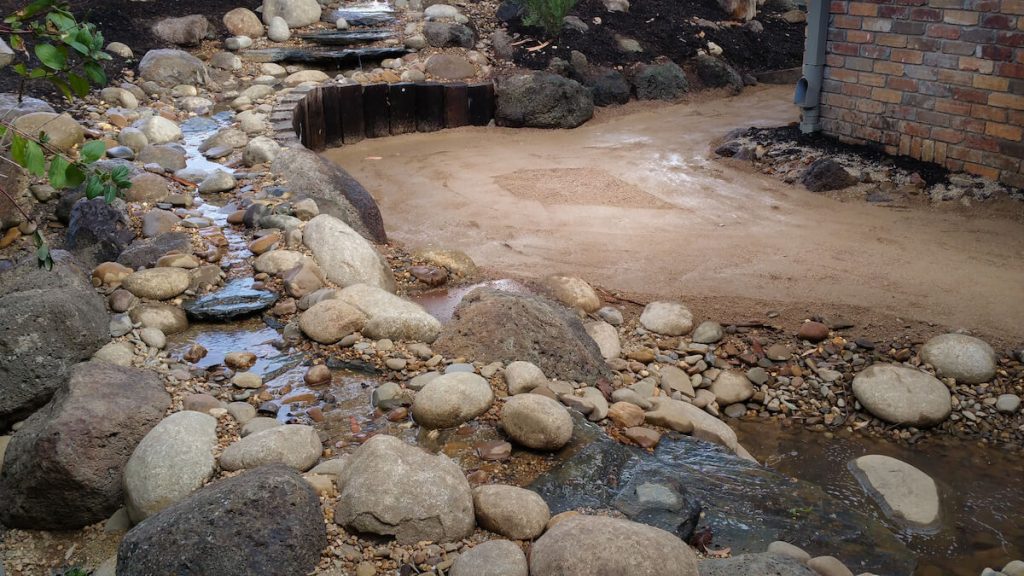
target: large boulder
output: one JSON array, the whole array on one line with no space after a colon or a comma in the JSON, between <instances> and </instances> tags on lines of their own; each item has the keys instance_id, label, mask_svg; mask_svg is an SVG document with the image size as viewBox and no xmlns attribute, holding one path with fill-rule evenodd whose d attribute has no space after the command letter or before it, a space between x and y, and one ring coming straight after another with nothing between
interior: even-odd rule
<instances>
[{"instance_id":1,"label":"large boulder","mask_svg":"<svg viewBox=\"0 0 1024 576\"><path fill-rule=\"evenodd\" d=\"M265 35L265 30L262 22L257 14L247 8L241 7L230 10L223 16L223 22L229 33L235 36L245 36L251 38L258 38Z\"/></svg>"},{"instance_id":2,"label":"large boulder","mask_svg":"<svg viewBox=\"0 0 1024 576\"><path fill-rule=\"evenodd\" d=\"M283 466L268 466L215 482L197 491L187 498L152 516L128 532L118 548L116 573L120 576L148 576L156 574L262 574L280 576L303 576L313 571L327 542L325 526L318 497L308 482L296 472Z\"/></svg>"},{"instance_id":3,"label":"large boulder","mask_svg":"<svg viewBox=\"0 0 1024 576\"><path fill-rule=\"evenodd\" d=\"M548 376L567 380L593 382L611 375L596 343L590 338L578 317L567 309L542 297L504 292L487 288L479 288L466 295L455 311L453 320L445 326L434 344L435 350L450 357L465 357L484 362L500 362L526 361L536 365Z\"/></svg>"},{"instance_id":4,"label":"large boulder","mask_svg":"<svg viewBox=\"0 0 1024 576\"><path fill-rule=\"evenodd\" d=\"M148 51L143 57L139 64L139 74L142 79L154 82L161 86L170 87L181 84L193 85L198 84L205 84L208 80L208 73L202 61L188 53L184 51L173 49L158 49Z\"/></svg>"},{"instance_id":5,"label":"large boulder","mask_svg":"<svg viewBox=\"0 0 1024 576\"><path fill-rule=\"evenodd\" d=\"M162 19L153 26L152 31L155 36L166 42L181 46L197 46L210 34L215 30L211 24L204 15L193 14L181 17Z\"/></svg>"},{"instance_id":6,"label":"large boulder","mask_svg":"<svg viewBox=\"0 0 1024 576\"><path fill-rule=\"evenodd\" d=\"M395 281L393 273L382 256L373 245L343 221L328 214L320 214L308 222L303 230L303 242L310 250L321 269L329 280L342 287L346 287L355 284L365 284L394 292L395 288Z\"/></svg>"},{"instance_id":7,"label":"large boulder","mask_svg":"<svg viewBox=\"0 0 1024 576\"><path fill-rule=\"evenodd\" d=\"M81 125L68 114L58 114L50 112L34 112L19 117L11 124L19 131L32 135L38 135L41 131L47 135L49 145L65 152L84 142L84 130Z\"/></svg>"},{"instance_id":8,"label":"large boulder","mask_svg":"<svg viewBox=\"0 0 1024 576\"><path fill-rule=\"evenodd\" d=\"M311 25L320 20L322 8L317 0L264 0L262 10L262 19L265 24L269 24L274 17L282 17L290 28L298 28Z\"/></svg>"},{"instance_id":9,"label":"large boulder","mask_svg":"<svg viewBox=\"0 0 1024 576\"><path fill-rule=\"evenodd\" d=\"M361 331L365 336L376 339L388 339L431 343L436 339L441 329L440 322L418 305L380 288L363 284L355 284L343 289L337 294L337 298L350 304L361 311L368 319Z\"/></svg>"},{"instance_id":10,"label":"large boulder","mask_svg":"<svg viewBox=\"0 0 1024 576\"><path fill-rule=\"evenodd\" d=\"M930 338L921 348L921 357L923 361L933 366L939 376L956 379L958 383L977 384L990 381L996 372L996 353L988 343L978 338L962 334L949 333Z\"/></svg>"},{"instance_id":11,"label":"large boulder","mask_svg":"<svg viewBox=\"0 0 1024 576\"><path fill-rule=\"evenodd\" d=\"M426 540L441 542L458 541L474 531L474 513L471 489L460 467L446 456L429 454L392 436L376 435L353 453L338 480L340 494L334 517L336 522L353 531L394 536L401 545Z\"/></svg>"},{"instance_id":12,"label":"large boulder","mask_svg":"<svg viewBox=\"0 0 1024 576\"><path fill-rule=\"evenodd\" d=\"M72 365L89 358L109 341L109 319L103 298L95 292L86 274L66 251L52 251L54 266L50 272L39 268L34 255L0 274L0 432L47 402L59 386L65 381Z\"/></svg>"},{"instance_id":13,"label":"large boulder","mask_svg":"<svg viewBox=\"0 0 1024 576\"><path fill-rule=\"evenodd\" d=\"M865 409L873 415L889 423L921 427L935 425L945 420L951 412L951 394L943 383L929 374L915 369L893 364L875 364L860 372L853 380L852 389L856 398Z\"/></svg>"},{"instance_id":14,"label":"large boulder","mask_svg":"<svg viewBox=\"0 0 1024 576\"><path fill-rule=\"evenodd\" d=\"M171 402L161 379L155 372L100 362L84 362L72 368L69 378L47 405L32 416L14 436L8 448L0 478L0 498L5 504L0 510L0 522L9 527L54 530L77 529L109 517L123 502L122 474L131 454L143 437L160 421Z\"/></svg>"},{"instance_id":15,"label":"large boulder","mask_svg":"<svg viewBox=\"0 0 1024 576\"><path fill-rule=\"evenodd\" d=\"M559 522L534 543L530 555L531 576L591 576L595 574L628 574L632 576L698 576L697 559L695 553L679 538L664 530L626 520L599 516L577 515Z\"/></svg>"},{"instance_id":16,"label":"large boulder","mask_svg":"<svg viewBox=\"0 0 1024 576\"><path fill-rule=\"evenodd\" d=\"M874 498L886 515L900 523L912 528L923 529L933 528L939 520L940 512L940 502L937 486L933 479L918 468L894 458L882 455L865 455L850 462L850 469L868 494Z\"/></svg>"},{"instance_id":17,"label":"large boulder","mask_svg":"<svg viewBox=\"0 0 1024 576\"><path fill-rule=\"evenodd\" d=\"M122 280L122 287L138 297L154 300L166 300L177 296L189 288L190 276L186 269L173 267L158 267L136 271L130 274Z\"/></svg>"},{"instance_id":18,"label":"large boulder","mask_svg":"<svg viewBox=\"0 0 1024 576\"><path fill-rule=\"evenodd\" d=\"M590 91L574 80L546 72L534 72L509 78L498 84L495 118L499 125L514 127L557 128L575 128L587 121L593 116L594 101Z\"/></svg>"},{"instance_id":19,"label":"large boulder","mask_svg":"<svg viewBox=\"0 0 1024 576\"><path fill-rule=\"evenodd\" d=\"M636 88L637 98L641 100L659 100L672 101L681 98L690 88L684 72L678 65L671 61L663 63L648 65L641 65L634 78L633 82Z\"/></svg>"},{"instance_id":20,"label":"large boulder","mask_svg":"<svg viewBox=\"0 0 1024 576\"><path fill-rule=\"evenodd\" d=\"M482 543L468 550L462 552L451 567L450 576L529 576L528 562L525 555L518 545L508 540L491 540Z\"/></svg>"},{"instance_id":21,"label":"large boulder","mask_svg":"<svg viewBox=\"0 0 1024 576\"><path fill-rule=\"evenodd\" d=\"M535 492L514 486L504 485L485 485L476 487L473 491L475 515L481 527L511 539L522 540L531 540L541 536L550 518L550 510L543 498Z\"/></svg>"},{"instance_id":22,"label":"large boulder","mask_svg":"<svg viewBox=\"0 0 1024 576\"><path fill-rule=\"evenodd\" d=\"M133 269L155 265L159 258L169 253L174 252L182 254L192 254L193 250L190 235L184 232L165 232L151 238L138 239L125 249L117 259L118 263Z\"/></svg>"},{"instance_id":23,"label":"large boulder","mask_svg":"<svg viewBox=\"0 0 1024 576\"><path fill-rule=\"evenodd\" d=\"M486 412L493 405L494 395L487 380L476 374L465 372L456 372L439 376L426 384L416 395L412 410L412 414L417 423L426 428L433 429L454 428Z\"/></svg>"},{"instance_id":24,"label":"large boulder","mask_svg":"<svg viewBox=\"0 0 1024 576\"><path fill-rule=\"evenodd\" d=\"M162 421L147 434L135 449L125 468L124 483L127 510L132 521L137 523L182 499L203 486L216 473L216 461L212 453L217 446L216 419L206 414L193 411L185 411L172 414Z\"/></svg>"},{"instance_id":25,"label":"large boulder","mask_svg":"<svg viewBox=\"0 0 1024 576\"><path fill-rule=\"evenodd\" d=\"M388 242L379 209L376 202L367 190L341 167L308 150L301 148L285 148L280 151L273 161L271 171L279 175L287 182L296 199L313 198L321 212L339 218L368 240L382 244Z\"/></svg>"},{"instance_id":26,"label":"large boulder","mask_svg":"<svg viewBox=\"0 0 1024 576\"><path fill-rule=\"evenodd\" d=\"M744 83L741 75L727 63L723 59L708 55L699 55L696 59L696 72L701 81L708 87L728 87L737 93L742 90Z\"/></svg>"}]
</instances>

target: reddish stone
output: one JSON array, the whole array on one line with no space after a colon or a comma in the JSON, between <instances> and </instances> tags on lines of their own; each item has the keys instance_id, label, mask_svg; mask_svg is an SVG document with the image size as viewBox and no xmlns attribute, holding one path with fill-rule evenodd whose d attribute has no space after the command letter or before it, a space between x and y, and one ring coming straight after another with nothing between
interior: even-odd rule
<instances>
[{"instance_id":1,"label":"reddish stone","mask_svg":"<svg viewBox=\"0 0 1024 576\"><path fill-rule=\"evenodd\" d=\"M829 328L825 324L818 322L807 322L801 326L797 333L797 337L815 343L825 340L829 334Z\"/></svg>"}]
</instances>

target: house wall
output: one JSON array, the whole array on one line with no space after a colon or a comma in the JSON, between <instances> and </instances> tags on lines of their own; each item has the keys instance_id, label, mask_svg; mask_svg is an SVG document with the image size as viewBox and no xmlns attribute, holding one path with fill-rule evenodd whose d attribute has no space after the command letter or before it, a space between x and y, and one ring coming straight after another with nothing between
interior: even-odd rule
<instances>
[{"instance_id":1,"label":"house wall","mask_svg":"<svg viewBox=\"0 0 1024 576\"><path fill-rule=\"evenodd\" d=\"M906 155L979 175L1017 187L1024 187L1024 0L882 0L866 1L836 0L830 1L830 19L823 90L822 131L853 143L882 145L888 153Z\"/></svg>"}]
</instances>

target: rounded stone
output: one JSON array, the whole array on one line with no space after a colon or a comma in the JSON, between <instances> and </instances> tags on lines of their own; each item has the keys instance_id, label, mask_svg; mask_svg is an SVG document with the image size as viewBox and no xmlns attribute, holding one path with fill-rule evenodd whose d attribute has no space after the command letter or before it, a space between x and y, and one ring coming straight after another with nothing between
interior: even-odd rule
<instances>
[{"instance_id":1,"label":"rounded stone","mask_svg":"<svg viewBox=\"0 0 1024 576\"><path fill-rule=\"evenodd\" d=\"M304 425L289 424L271 428L245 437L225 449L219 460L222 469L229 471L254 468L269 464L280 463L301 471L309 470L318 460L322 451L322 445L315 429Z\"/></svg>"},{"instance_id":2,"label":"rounded stone","mask_svg":"<svg viewBox=\"0 0 1024 576\"><path fill-rule=\"evenodd\" d=\"M174 122L161 116L152 116L141 124L140 128L150 144L163 144L177 141L182 138L182 132L178 125Z\"/></svg>"},{"instance_id":3,"label":"rounded stone","mask_svg":"<svg viewBox=\"0 0 1024 576\"><path fill-rule=\"evenodd\" d=\"M522 550L514 543L508 540L491 540L482 543L464 552L455 560L450 572L450 576L528 576L529 571L527 559Z\"/></svg>"},{"instance_id":4,"label":"rounded stone","mask_svg":"<svg viewBox=\"0 0 1024 576\"><path fill-rule=\"evenodd\" d=\"M501 423L506 433L518 444L537 450L551 451L560 449L571 440L573 431L572 418L567 410L558 402L548 397L536 394L522 394L508 399L502 408Z\"/></svg>"},{"instance_id":5,"label":"rounded stone","mask_svg":"<svg viewBox=\"0 0 1024 576\"><path fill-rule=\"evenodd\" d=\"M967 335L949 333L930 338L921 348L921 359L934 367L939 377L954 378L959 383L976 384L990 381L995 374L997 356L992 347L983 340Z\"/></svg>"},{"instance_id":6,"label":"rounded stone","mask_svg":"<svg viewBox=\"0 0 1024 576\"><path fill-rule=\"evenodd\" d=\"M951 412L951 395L943 383L929 374L914 369L892 364L875 364L859 373L854 379L852 386L855 397L871 414L889 423L921 427L935 425L945 420Z\"/></svg>"},{"instance_id":7,"label":"rounded stone","mask_svg":"<svg viewBox=\"0 0 1024 576\"><path fill-rule=\"evenodd\" d=\"M264 29L263 24L255 13L247 8L240 7L231 10L224 15L223 20L225 26L230 33L235 36L247 36L253 38L263 37L264 33Z\"/></svg>"},{"instance_id":8,"label":"rounded stone","mask_svg":"<svg viewBox=\"0 0 1024 576\"><path fill-rule=\"evenodd\" d=\"M533 491L513 486L503 485L484 485L473 489L474 508L478 524L485 529L509 538L519 540L529 540L539 537L543 532L550 517L550 511L544 499Z\"/></svg>"},{"instance_id":9,"label":"rounded stone","mask_svg":"<svg viewBox=\"0 0 1024 576\"><path fill-rule=\"evenodd\" d=\"M69 114L58 114L50 112L33 112L19 117L13 121L14 128L25 133L38 136L41 131L47 135L49 145L66 152L72 150L75 146L84 142L84 129Z\"/></svg>"},{"instance_id":10,"label":"rounded stone","mask_svg":"<svg viewBox=\"0 0 1024 576\"><path fill-rule=\"evenodd\" d=\"M129 314L132 322L139 323L144 327L152 327L160 329L166 335L175 334L186 330L188 326L187 316L181 308L168 304L157 303L153 304L141 304L131 308Z\"/></svg>"},{"instance_id":11,"label":"rounded stone","mask_svg":"<svg viewBox=\"0 0 1024 576\"><path fill-rule=\"evenodd\" d=\"M741 372L733 370L727 370L721 372L712 384L710 390L714 394L719 405L724 407L734 403L744 402L753 396L754 392L754 387L748 378Z\"/></svg>"},{"instance_id":12,"label":"rounded stone","mask_svg":"<svg viewBox=\"0 0 1024 576\"><path fill-rule=\"evenodd\" d=\"M494 395L487 380L473 373L459 372L441 375L428 383L416 394L412 408L412 414L417 423L426 428L432 429L453 428L486 412L493 405Z\"/></svg>"},{"instance_id":13,"label":"rounded stone","mask_svg":"<svg viewBox=\"0 0 1024 576\"><path fill-rule=\"evenodd\" d=\"M875 499L886 515L910 527L927 529L938 523L940 512L940 502L937 487L933 479L917 468L892 457L881 455L865 455L850 462L850 470L869 494Z\"/></svg>"},{"instance_id":14,"label":"rounded stone","mask_svg":"<svg viewBox=\"0 0 1024 576\"><path fill-rule=\"evenodd\" d=\"M544 278L544 283L547 288L557 300L570 307L580 309L587 313L596 312L601 306L601 300L593 288L585 280L575 277L560 275L552 275ZM434 5L433 7L442 5Z\"/></svg>"},{"instance_id":15,"label":"rounded stone","mask_svg":"<svg viewBox=\"0 0 1024 576\"><path fill-rule=\"evenodd\" d=\"M140 330L140 337L145 344L153 348L162 349L166 346L166 337L158 328L148 327Z\"/></svg>"},{"instance_id":16,"label":"rounded stone","mask_svg":"<svg viewBox=\"0 0 1024 576\"><path fill-rule=\"evenodd\" d=\"M142 270L135 272L124 278L121 286L137 297L155 300L165 300L177 296L189 288L190 277L187 271L181 268L163 267Z\"/></svg>"},{"instance_id":17,"label":"rounded stone","mask_svg":"<svg viewBox=\"0 0 1024 576\"><path fill-rule=\"evenodd\" d=\"M322 301L314 305L301 315L299 322L300 328L305 335L311 339L322 344L333 344L348 335L361 330L366 323L367 318L361 311L345 301L337 299L331 299Z\"/></svg>"},{"instance_id":18,"label":"rounded stone","mask_svg":"<svg viewBox=\"0 0 1024 576\"><path fill-rule=\"evenodd\" d=\"M640 323L645 329L658 334L670 336L679 336L689 333L692 328L693 316L687 307L680 303L661 301L655 301L647 305L640 316Z\"/></svg>"},{"instance_id":19,"label":"rounded stone","mask_svg":"<svg viewBox=\"0 0 1024 576\"><path fill-rule=\"evenodd\" d=\"M998 396L995 406L997 411L1001 413L1010 414L1016 413L1020 409L1021 403L1021 398L1014 394L1003 394Z\"/></svg>"},{"instance_id":20,"label":"rounded stone","mask_svg":"<svg viewBox=\"0 0 1024 576\"><path fill-rule=\"evenodd\" d=\"M521 361L513 361L504 369L504 375L508 390L509 395L515 395L525 393L545 384L547 379L541 369L529 362Z\"/></svg>"},{"instance_id":21,"label":"rounded stone","mask_svg":"<svg viewBox=\"0 0 1024 576\"><path fill-rule=\"evenodd\" d=\"M693 343L710 344L720 341L724 335L724 331L719 323L711 321L703 321L693 332L692 337Z\"/></svg>"}]
</instances>

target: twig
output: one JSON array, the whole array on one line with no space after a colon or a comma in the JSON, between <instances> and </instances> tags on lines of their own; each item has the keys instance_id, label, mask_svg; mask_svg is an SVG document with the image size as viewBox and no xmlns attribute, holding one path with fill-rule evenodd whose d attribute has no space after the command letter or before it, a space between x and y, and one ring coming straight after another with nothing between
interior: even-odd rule
<instances>
[{"instance_id":1,"label":"twig","mask_svg":"<svg viewBox=\"0 0 1024 576\"><path fill-rule=\"evenodd\" d=\"M32 222L32 218L25 212L17 202L6 190L1 184L0 187L0 191L10 202L20 212L27 222Z\"/></svg>"},{"instance_id":2,"label":"twig","mask_svg":"<svg viewBox=\"0 0 1024 576\"><path fill-rule=\"evenodd\" d=\"M545 42L537 46L531 47L526 49L528 53L529 52L535 52L541 50L551 44L551 41L545 41Z\"/></svg>"}]
</instances>

